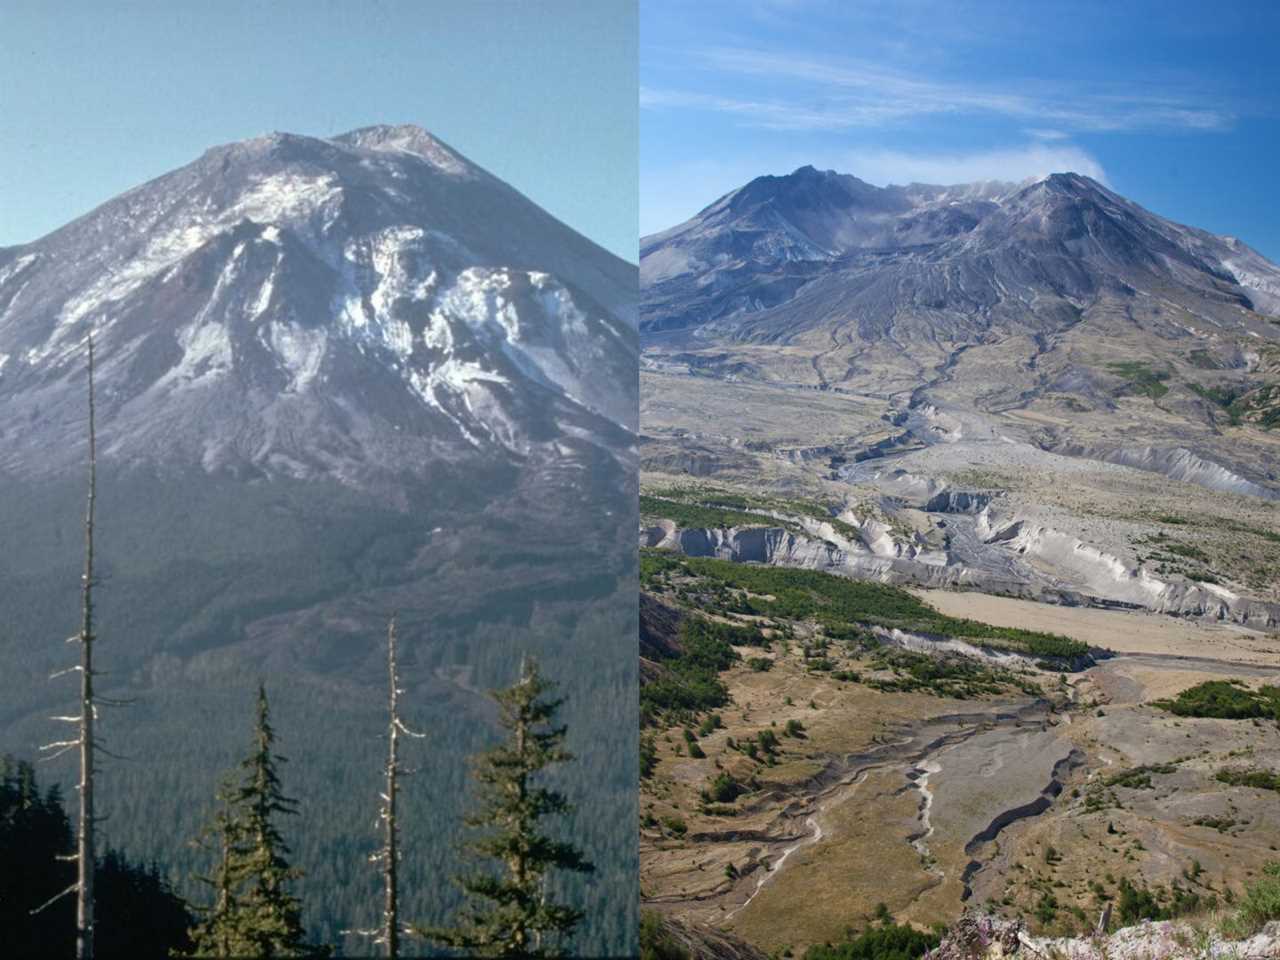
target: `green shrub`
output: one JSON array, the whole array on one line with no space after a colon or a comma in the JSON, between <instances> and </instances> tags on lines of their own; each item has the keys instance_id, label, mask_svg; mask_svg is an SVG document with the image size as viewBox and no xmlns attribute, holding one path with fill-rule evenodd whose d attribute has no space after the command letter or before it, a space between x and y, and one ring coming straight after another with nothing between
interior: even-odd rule
<instances>
[{"instance_id":1,"label":"green shrub","mask_svg":"<svg viewBox=\"0 0 1280 960\"><path fill-rule=\"evenodd\" d=\"M1176 767L1172 764L1160 764L1156 765L1145 765L1122 771L1108 778L1104 782L1106 786L1119 786L1131 789L1148 789L1152 788L1151 775L1156 774L1169 774L1176 771Z\"/></svg>"},{"instance_id":2,"label":"green shrub","mask_svg":"<svg viewBox=\"0 0 1280 960\"><path fill-rule=\"evenodd\" d=\"M1107 368L1114 374L1127 380L1133 392L1157 400L1169 392L1165 383L1172 375L1169 370L1154 370L1146 363L1139 360L1108 363Z\"/></svg>"},{"instance_id":3,"label":"green shrub","mask_svg":"<svg viewBox=\"0 0 1280 960\"><path fill-rule=\"evenodd\" d=\"M1153 705L1179 716L1227 719L1280 718L1280 686L1263 686L1256 690L1249 690L1240 680L1215 680L1204 682L1181 692L1173 699L1154 701Z\"/></svg>"},{"instance_id":4,"label":"green shrub","mask_svg":"<svg viewBox=\"0 0 1280 960\"><path fill-rule=\"evenodd\" d=\"M779 742L775 733L770 729L763 729L757 733L757 741L764 752L770 754L776 752L779 746Z\"/></svg>"},{"instance_id":5,"label":"green shrub","mask_svg":"<svg viewBox=\"0 0 1280 960\"><path fill-rule=\"evenodd\" d=\"M687 825L681 818L672 816L662 818L662 824L669 832L678 837L683 837L687 832Z\"/></svg>"},{"instance_id":6,"label":"green shrub","mask_svg":"<svg viewBox=\"0 0 1280 960\"><path fill-rule=\"evenodd\" d=\"M1052 892L1044 892L1036 904L1034 912L1036 919L1043 925L1049 925L1056 919L1059 904Z\"/></svg>"},{"instance_id":7,"label":"green shrub","mask_svg":"<svg viewBox=\"0 0 1280 960\"><path fill-rule=\"evenodd\" d=\"M1153 920L1165 919L1165 913L1152 891L1143 886L1136 886L1127 879L1122 877L1119 886L1119 898L1117 902L1117 915L1120 925L1128 925L1136 923L1144 919Z\"/></svg>"},{"instance_id":8,"label":"green shrub","mask_svg":"<svg viewBox=\"0 0 1280 960\"><path fill-rule=\"evenodd\" d=\"M651 776L656 766L657 761L655 744L652 735L642 735L640 739L640 748L639 761L641 778L647 778Z\"/></svg>"},{"instance_id":9,"label":"green shrub","mask_svg":"<svg viewBox=\"0 0 1280 960\"><path fill-rule=\"evenodd\" d=\"M1233 937L1242 938L1253 935L1267 923L1276 920L1280 920L1280 862L1269 862L1263 868L1263 875L1247 886L1244 896L1235 912L1223 925L1224 932Z\"/></svg>"},{"instance_id":10,"label":"green shrub","mask_svg":"<svg viewBox=\"0 0 1280 960\"><path fill-rule=\"evenodd\" d=\"M692 714L728 704L728 690L716 674L732 665L738 658L732 644L739 639L738 628L697 616L688 618L681 623L680 654L663 661L663 674L642 687L640 692L641 724L649 724L665 714Z\"/></svg>"},{"instance_id":11,"label":"green shrub","mask_svg":"<svg viewBox=\"0 0 1280 960\"><path fill-rule=\"evenodd\" d=\"M641 517L672 520L678 527L689 529L724 529L736 527L782 527L797 532L804 532L798 525L775 519L771 517L734 510L683 503L641 494L639 502Z\"/></svg>"},{"instance_id":12,"label":"green shrub","mask_svg":"<svg viewBox=\"0 0 1280 960\"><path fill-rule=\"evenodd\" d=\"M1119 882L1119 897L1116 904L1116 926L1130 925L1145 920L1170 920L1216 906L1216 898L1205 898L1196 892L1184 889L1175 882L1168 891L1158 886L1146 887L1139 878L1136 884L1127 878L1121 878Z\"/></svg>"},{"instance_id":13,"label":"green shrub","mask_svg":"<svg viewBox=\"0 0 1280 960\"><path fill-rule=\"evenodd\" d=\"M938 934L921 932L907 925L887 924L871 927L839 944L825 944L810 947L804 955L805 960L915 960L924 956L930 950L938 946L941 938Z\"/></svg>"},{"instance_id":14,"label":"green shrub","mask_svg":"<svg viewBox=\"0 0 1280 960\"><path fill-rule=\"evenodd\" d=\"M1063 636L1011 627L1001 627L943 614L904 589L886 584L855 580L818 571L738 563L710 558L682 557L675 560L682 575L697 580L699 589L706 592L744 591L755 596L737 598L742 607L757 614L801 621L816 621L828 635L837 637L864 636L867 625L970 639L990 647L1010 649L1040 657L1076 658L1089 652L1087 645Z\"/></svg>"},{"instance_id":15,"label":"green shrub","mask_svg":"<svg viewBox=\"0 0 1280 960\"><path fill-rule=\"evenodd\" d=\"M1216 773L1216 780L1235 786L1243 786L1274 791L1280 791L1280 774L1265 770L1257 769L1242 770L1222 769Z\"/></svg>"},{"instance_id":16,"label":"green shrub","mask_svg":"<svg viewBox=\"0 0 1280 960\"><path fill-rule=\"evenodd\" d=\"M746 788L726 772L722 771L713 779L703 795L708 802L723 803L731 803L739 796L746 792Z\"/></svg>"}]
</instances>

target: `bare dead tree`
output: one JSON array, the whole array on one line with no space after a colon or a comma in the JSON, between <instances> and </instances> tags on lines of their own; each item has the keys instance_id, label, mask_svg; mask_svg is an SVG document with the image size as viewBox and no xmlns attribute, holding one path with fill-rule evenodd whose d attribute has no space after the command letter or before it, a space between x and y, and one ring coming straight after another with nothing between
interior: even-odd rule
<instances>
[{"instance_id":1,"label":"bare dead tree","mask_svg":"<svg viewBox=\"0 0 1280 960\"><path fill-rule=\"evenodd\" d=\"M77 866L77 960L93 960L95 927L94 872L96 863L94 801L94 722L96 718L93 685L94 672L92 664L93 644L94 531L96 492L96 440L93 339L91 330L88 337L88 445L89 473L85 525L85 563L82 578L82 619L79 637L81 693L78 732L80 761L79 804L76 858Z\"/></svg>"},{"instance_id":2,"label":"bare dead tree","mask_svg":"<svg viewBox=\"0 0 1280 960\"><path fill-rule=\"evenodd\" d=\"M79 633L67 640L80 645L80 662L77 666L55 673L55 677L79 670L80 676L80 709L78 714L53 718L75 724L78 730L75 738L45 745L41 749L50 752L49 760L78 747L80 764L78 786L79 806L75 855L68 857L77 863L77 879L75 884L32 912L38 912L72 891L77 893L76 960L92 960L94 952L95 903L94 896L94 874L96 863L94 797L96 704L93 683L94 673L92 657L94 640L93 589L96 583L94 572L94 532L96 489L96 452L93 337L90 329L87 340L88 396L88 491L84 525L85 549L81 599L81 627Z\"/></svg>"},{"instance_id":3,"label":"bare dead tree","mask_svg":"<svg viewBox=\"0 0 1280 960\"><path fill-rule=\"evenodd\" d=\"M400 921L398 891L400 856L397 805L399 790L399 777L408 773L400 763L399 748L401 735L422 739L426 734L413 731L403 723L399 714L399 695L404 692L399 686L397 658L397 622L394 613L389 620L387 636L388 692L388 751L384 771L384 788L380 796L379 820L382 826L383 846L370 857L371 862L381 862L384 884L384 904L381 928L377 929L352 931L360 935L373 937L373 943L383 945L385 956L394 960L399 957L401 936L408 928Z\"/></svg>"},{"instance_id":4,"label":"bare dead tree","mask_svg":"<svg viewBox=\"0 0 1280 960\"><path fill-rule=\"evenodd\" d=\"M393 614L388 625L388 717L388 755L385 770L385 781L384 803L381 816L384 829L383 865L384 887L383 942L387 958L397 958L399 953L398 872L399 857L397 811L397 781L399 761L398 697L399 693L395 654L396 620Z\"/></svg>"},{"instance_id":5,"label":"bare dead tree","mask_svg":"<svg viewBox=\"0 0 1280 960\"><path fill-rule=\"evenodd\" d=\"M384 830L384 846L381 852L384 881L384 908L382 940L386 956L393 959L399 957L399 945L402 928L399 916L398 893L398 871L400 859L397 805L399 787L398 779L402 771L399 756L399 736L404 735L421 739L425 734L410 730L401 720L399 712L399 695L403 692L399 685L396 639L396 618L394 613L389 621L387 642L388 654L388 752L385 770L385 791L382 796L383 804L380 814Z\"/></svg>"},{"instance_id":6,"label":"bare dead tree","mask_svg":"<svg viewBox=\"0 0 1280 960\"><path fill-rule=\"evenodd\" d=\"M94 894L94 873L96 864L94 802L94 725L96 710L94 701L92 656L94 639L93 628L94 545L93 541L96 493L96 440L93 339L91 331L88 338L88 434L89 476L85 525L85 565L82 580L82 619L80 635L81 669L81 708L79 728L80 750L80 771L77 858L77 960L91 960L94 954L95 903Z\"/></svg>"}]
</instances>

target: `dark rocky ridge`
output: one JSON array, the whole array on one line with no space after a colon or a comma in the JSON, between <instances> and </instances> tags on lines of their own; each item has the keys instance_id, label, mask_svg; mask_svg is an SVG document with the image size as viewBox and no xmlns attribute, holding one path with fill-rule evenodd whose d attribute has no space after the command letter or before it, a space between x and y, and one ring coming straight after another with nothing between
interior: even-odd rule
<instances>
[{"instance_id":1,"label":"dark rocky ridge","mask_svg":"<svg viewBox=\"0 0 1280 960\"><path fill-rule=\"evenodd\" d=\"M1208 305L1267 310L1277 305L1280 271L1239 242L1178 225L1145 211L1085 176L1061 174L1022 184L987 183L952 187L919 186L875 188L852 177L805 167L786 177L762 177L716 202L688 222L642 240L642 329L648 332L696 327L722 321L716 332L739 338L788 340L796 334L799 311L768 313L796 298L814 324L857 313L859 335L869 339L904 332L893 319L894 310L909 306L931 312L933 335L975 335L1010 322L1045 331L1071 319L1088 297L1133 291L1134 282L1175 281Z\"/></svg>"}]
</instances>

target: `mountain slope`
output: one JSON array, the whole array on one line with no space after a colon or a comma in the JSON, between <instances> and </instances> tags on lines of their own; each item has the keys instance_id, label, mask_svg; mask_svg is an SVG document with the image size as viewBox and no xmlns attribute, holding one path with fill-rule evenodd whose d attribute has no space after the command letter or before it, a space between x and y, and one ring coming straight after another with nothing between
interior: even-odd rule
<instances>
[{"instance_id":1,"label":"mountain slope","mask_svg":"<svg viewBox=\"0 0 1280 960\"><path fill-rule=\"evenodd\" d=\"M566 433L623 448L635 417L627 372L634 368L627 266L595 247L417 128L372 128L327 141L279 134L211 150L193 164L130 192L36 243L0 253L0 393L18 421L5 431L6 468L26 472L55 466L50 450L78 450L71 442L51 443L49 422L75 397L82 338L92 326L98 338L107 455L116 459L199 461L207 470L262 471L302 476L386 474L466 449L501 448L520 456Z\"/></svg>"},{"instance_id":2,"label":"mountain slope","mask_svg":"<svg viewBox=\"0 0 1280 960\"><path fill-rule=\"evenodd\" d=\"M642 241L642 332L654 357L690 355L701 370L734 369L739 376L852 391L887 399L899 413L929 405L1015 416L1003 428L1052 449L1118 447L1141 435L1144 446L1188 450L1271 490L1280 489L1273 439L1264 429L1276 425L1276 365L1280 355L1280 269L1237 240L1182 226L1152 214L1086 177L1060 173L1027 183L873 188L854 178L804 167L787 177L762 177L713 204L687 223Z\"/></svg>"},{"instance_id":3,"label":"mountain slope","mask_svg":"<svg viewBox=\"0 0 1280 960\"><path fill-rule=\"evenodd\" d=\"M457 868L450 846L466 795L464 755L493 738L484 689L508 682L527 650L563 683L577 764L564 776L580 810L575 823L601 873L579 889L590 918L580 943L587 952L628 952L634 943L634 854L621 839L634 821L634 666L635 570L636 272L423 130L406 127L370 127L327 140L280 133L212 149L191 164L126 193L42 239L0 253L0 536L11 546L0 561L0 748L27 752L49 738L47 714L72 691L45 678L64 663L61 639L73 631L85 454L84 338L93 330L97 362L101 654L109 696L138 697L140 707L104 719L104 735L135 762L113 766L103 800L115 809L111 841L184 870L218 768L242 747L242 692L265 679L290 765L288 787L309 810L292 839L307 872L308 922L321 937L366 925L376 876L346 869L373 846L372 822L385 617L400 612L408 696L434 740L428 768L407 797L414 840L405 882L410 911L428 922L458 898L440 879Z\"/></svg>"},{"instance_id":4,"label":"mountain slope","mask_svg":"<svg viewBox=\"0 0 1280 960\"><path fill-rule=\"evenodd\" d=\"M804 167L785 177L761 177L715 202L686 223L641 240L644 330L698 325L732 313L731 302L744 314L764 307L743 299L771 272L804 276L888 270L917 281L901 294L922 307L935 302L938 282L965 290L974 306L992 307L1032 290L1064 299L1097 293L1126 280L1146 276L1177 282L1206 297L1269 313L1277 309L1280 269L1233 238L1218 237L1157 217L1084 176L1060 173L1020 184L992 182L944 187L921 185L875 188L851 176ZM702 288L703 313L674 311L668 306L690 282Z\"/></svg>"}]
</instances>

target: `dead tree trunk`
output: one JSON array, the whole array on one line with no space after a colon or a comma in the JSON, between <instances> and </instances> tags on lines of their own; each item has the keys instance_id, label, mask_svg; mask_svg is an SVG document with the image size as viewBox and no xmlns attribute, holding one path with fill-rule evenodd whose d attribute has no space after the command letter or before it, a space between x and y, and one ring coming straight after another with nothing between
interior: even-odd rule
<instances>
[{"instance_id":1,"label":"dead tree trunk","mask_svg":"<svg viewBox=\"0 0 1280 960\"><path fill-rule=\"evenodd\" d=\"M379 855L383 865L384 893L383 927L377 938L384 944L385 957L398 958L402 928L399 915L398 880L400 857L397 805L399 785L398 780L403 771L399 757L399 739L401 734L420 739L426 735L413 731L404 724L399 715L399 695L403 692L398 685L396 616L389 620L387 638L388 660L388 748L381 818L383 823L384 843Z\"/></svg>"},{"instance_id":2,"label":"dead tree trunk","mask_svg":"<svg viewBox=\"0 0 1280 960\"><path fill-rule=\"evenodd\" d=\"M93 647L94 527L96 487L96 453L93 338L91 330L88 336L88 492L84 525L85 543L80 631L66 641L79 644L80 664L53 674L55 678L76 671L80 673L80 708L77 714L52 718L76 725L77 737L44 745L40 749L51 753L45 759L50 760L78 747L80 764L78 785L79 805L75 853L58 859L77 862L77 878L75 883L31 912L38 913L72 892L77 894L76 944L76 960L92 960L94 953L95 906L94 901L94 872L96 864L94 797L96 700L93 685L92 651Z\"/></svg>"},{"instance_id":3,"label":"dead tree trunk","mask_svg":"<svg viewBox=\"0 0 1280 960\"><path fill-rule=\"evenodd\" d=\"M372 939L373 944L382 944L386 958L398 958L403 928L399 915L398 885L400 861L398 811L399 776L412 772L401 767L399 756L400 737L404 735L418 739L426 735L409 729L399 717L399 695L403 692L399 686L397 658L397 622L394 613L389 620L387 634L388 694L388 750L384 770L384 786L380 796L379 820L382 826L382 846L369 858L371 862L381 862L384 885L384 900L381 925L369 928L348 930L342 932Z\"/></svg>"},{"instance_id":4,"label":"dead tree trunk","mask_svg":"<svg viewBox=\"0 0 1280 960\"><path fill-rule=\"evenodd\" d=\"M94 872L96 861L94 829L94 729L95 713L92 658L93 648L94 524L96 489L96 455L93 340L90 332L88 340L88 437L89 473L85 528L85 560L82 581L82 620L79 638L81 686L79 732L80 773L77 848L77 960L92 960L94 953L95 904L94 899Z\"/></svg>"},{"instance_id":5,"label":"dead tree trunk","mask_svg":"<svg viewBox=\"0 0 1280 960\"><path fill-rule=\"evenodd\" d=\"M388 754L385 772L385 786L383 816L384 826L384 926L383 935L386 957L395 959L399 954L398 871L399 854L397 828L397 777L399 772L398 683L396 660L396 621L394 614L388 624L388 657L389 701Z\"/></svg>"}]
</instances>

